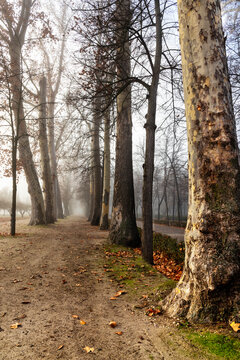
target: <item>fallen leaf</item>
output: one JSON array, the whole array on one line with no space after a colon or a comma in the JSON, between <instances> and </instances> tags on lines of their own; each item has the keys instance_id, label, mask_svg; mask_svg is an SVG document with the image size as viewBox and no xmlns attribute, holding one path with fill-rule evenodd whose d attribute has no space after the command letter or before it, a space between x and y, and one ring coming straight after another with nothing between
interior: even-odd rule
<instances>
[{"instance_id":1,"label":"fallen leaf","mask_svg":"<svg viewBox=\"0 0 240 360\"><path fill-rule=\"evenodd\" d=\"M90 353L94 352L94 348L92 346L92 348L88 346L84 346L86 347L82 349L84 350L88 353Z\"/></svg>"},{"instance_id":2,"label":"fallen leaf","mask_svg":"<svg viewBox=\"0 0 240 360\"><path fill-rule=\"evenodd\" d=\"M109 327L110 325L113 329L114 328L117 326L117 323L114 321L110 321L109 323Z\"/></svg>"},{"instance_id":3,"label":"fallen leaf","mask_svg":"<svg viewBox=\"0 0 240 360\"><path fill-rule=\"evenodd\" d=\"M115 334L120 335L124 334L123 333L122 331L118 331L120 332L115 332Z\"/></svg>"},{"instance_id":4,"label":"fallen leaf","mask_svg":"<svg viewBox=\"0 0 240 360\"><path fill-rule=\"evenodd\" d=\"M116 300L116 297L114 296L109 299L111 300Z\"/></svg>"},{"instance_id":5,"label":"fallen leaf","mask_svg":"<svg viewBox=\"0 0 240 360\"><path fill-rule=\"evenodd\" d=\"M239 332L240 330L240 323L238 323L232 322L230 325L235 332Z\"/></svg>"},{"instance_id":6,"label":"fallen leaf","mask_svg":"<svg viewBox=\"0 0 240 360\"><path fill-rule=\"evenodd\" d=\"M11 325L10 328L12 329L16 329L22 326L22 324L17 322L17 323Z\"/></svg>"},{"instance_id":7,"label":"fallen leaf","mask_svg":"<svg viewBox=\"0 0 240 360\"><path fill-rule=\"evenodd\" d=\"M72 315L72 318L77 319L79 319L79 316L77 315Z\"/></svg>"},{"instance_id":8,"label":"fallen leaf","mask_svg":"<svg viewBox=\"0 0 240 360\"><path fill-rule=\"evenodd\" d=\"M60 345L57 350L60 350L64 348L64 345Z\"/></svg>"},{"instance_id":9,"label":"fallen leaf","mask_svg":"<svg viewBox=\"0 0 240 360\"><path fill-rule=\"evenodd\" d=\"M155 309L149 308L151 309L147 309L146 312L147 316L151 316L150 317L161 314L161 310L157 309Z\"/></svg>"},{"instance_id":10,"label":"fallen leaf","mask_svg":"<svg viewBox=\"0 0 240 360\"><path fill-rule=\"evenodd\" d=\"M78 284L77 282L76 287L78 287L82 286L79 282Z\"/></svg>"},{"instance_id":11,"label":"fallen leaf","mask_svg":"<svg viewBox=\"0 0 240 360\"><path fill-rule=\"evenodd\" d=\"M125 290L121 290L119 291L113 296L118 297L122 295L127 293L126 292Z\"/></svg>"},{"instance_id":12,"label":"fallen leaf","mask_svg":"<svg viewBox=\"0 0 240 360\"><path fill-rule=\"evenodd\" d=\"M80 324L82 325L86 325L86 322L84 320L80 320Z\"/></svg>"}]
</instances>

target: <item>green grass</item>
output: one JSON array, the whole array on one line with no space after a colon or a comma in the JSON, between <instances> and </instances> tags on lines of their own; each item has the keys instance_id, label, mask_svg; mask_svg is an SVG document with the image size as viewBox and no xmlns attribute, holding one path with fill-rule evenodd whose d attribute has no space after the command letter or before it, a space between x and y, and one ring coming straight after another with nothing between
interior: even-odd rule
<instances>
[{"instance_id":1,"label":"green grass","mask_svg":"<svg viewBox=\"0 0 240 360\"><path fill-rule=\"evenodd\" d=\"M200 345L200 347L206 350L211 354L216 355L219 359L230 360L236 360L240 359L240 340L229 336L214 333L210 332L206 332L200 333L195 332L193 333L189 333L185 336L194 344Z\"/></svg>"},{"instance_id":2,"label":"green grass","mask_svg":"<svg viewBox=\"0 0 240 360\"><path fill-rule=\"evenodd\" d=\"M105 270L108 276L118 283L120 285L124 285L127 291L133 295L143 294L155 294L157 299L161 299L165 294L170 292L175 286L176 282L168 279L161 274L150 265L143 260L141 256L132 250L132 249L117 245L107 245L104 249L106 256L104 263Z\"/></svg>"}]
</instances>

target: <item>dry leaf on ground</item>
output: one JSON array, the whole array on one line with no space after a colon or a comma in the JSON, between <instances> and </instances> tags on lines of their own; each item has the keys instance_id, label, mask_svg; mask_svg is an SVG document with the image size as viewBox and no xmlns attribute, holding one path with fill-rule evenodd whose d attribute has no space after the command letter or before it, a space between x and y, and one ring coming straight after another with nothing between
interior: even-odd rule
<instances>
[{"instance_id":1,"label":"dry leaf on ground","mask_svg":"<svg viewBox=\"0 0 240 360\"><path fill-rule=\"evenodd\" d=\"M239 332L240 330L240 323L238 323L232 322L230 325L235 332Z\"/></svg>"},{"instance_id":2,"label":"dry leaf on ground","mask_svg":"<svg viewBox=\"0 0 240 360\"><path fill-rule=\"evenodd\" d=\"M10 328L12 329L16 329L22 326L22 324L17 322L17 323L11 325Z\"/></svg>"},{"instance_id":3,"label":"dry leaf on ground","mask_svg":"<svg viewBox=\"0 0 240 360\"><path fill-rule=\"evenodd\" d=\"M84 320L80 320L80 324L82 325L86 325L86 322Z\"/></svg>"},{"instance_id":4,"label":"dry leaf on ground","mask_svg":"<svg viewBox=\"0 0 240 360\"><path fill-rule=\"evenodd\" d=\"M114 321L110 321L109 323L109 327L110 325L113 329L114 328L117 326L117 323Z\"/></svg>"},{"instance_id":5,"label":"dry leaf on ground","mask_svg":"<svg viewBox=\"0 0 240 360\"><path fill-rule=\"evenodd\" d=\"M120 332L115 332L115 334L120 335L124 334L123 333L122 331L118 331Z\"/></svg>"},{"instance_id":6,"label":"dry leaf on ground","mask_svg":"<svg viewBox=\"0 0 240 360\"><path fill-rule=\"evenodd\" d=\"M86 346L82 349L84 350L88 353L90 353L94 352L94 348L92 346L92 348L88 346Z\"/></svg>"},{"instance_id":7,"label":"dry leaf on ground","mask_svg":"<svg viewBox=\"0 0 240 360\"><path fill-rule=\"evenodd\" d=\"M77 319L79 319L79 316L77 315L72 315L72 318Z\"/></svg>"}]
</instances>

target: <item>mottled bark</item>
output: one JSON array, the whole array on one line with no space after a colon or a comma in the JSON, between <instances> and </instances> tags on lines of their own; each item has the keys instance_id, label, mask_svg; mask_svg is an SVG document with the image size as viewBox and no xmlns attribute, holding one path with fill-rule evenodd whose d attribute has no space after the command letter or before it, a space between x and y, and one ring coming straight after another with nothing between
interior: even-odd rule
<instances>
[{"instance_id":1,"label":"mottled bark","mask_svg":"<svg viewBox=\"0 0 240 360\"><path fill-rule=\"evenodd\" d=\"M41 169L42 173L43 189L45 203L45 207L46 223L54 223L56 219L54 215L53 192L53 187L48 149L47 132L46 120L47 116L46 91L46 79L44 76L39 83L40 88L39 99L40 103L39 112L39 142L41 161Z\"/></svg>"},{"instance_id":2,"label":"mottled bark","mask_svg":"<svg viewBox=\"0 0 240 360\"><path fill-rule=\"evenodd\" d=\"M189 158L189 211L185 237L186 250L185 263L183 274L176 288L162 305L170 316L184 316L193 321L201 321L206 322L227 320L233 315L239 314L240 294L239 274L240 266L240 184L239 153L231 97L231 90L228 75L221 19L220 1L216 0L200 1L178 0L184 88L188 136Z\"/></svg>"},{"instance_id":3,"label":"mottled bark","mask_svg":"<svg viewBox=\"0 0 240 360\"><path fill-rule=\"evenodd\" d=\"M117 96L117 128L116 151L115 174L114 186L113 207L110 233L109 235L112 242L115 243L133 247L140 246L140 239L136 224L133 180L132 157L132 128L131 105L131 86L129 85ZM119 86L123 86L129 77L130 73L130 55L129 32L128 30L131 19L130 4L129 0L117 1L117 27L116 34L118 46L117 53L116 63Z\"/></svg>"},{"instance_id":4,"label":"mottled bark","mask_svg":"<svg viewBox=\"0 0 240 360\"><path fill-rule=\"evenodd\" d=\"M100 229L103 230L107 230L109 226L109 205L110 183L110 109L105 110L104 119L104 162L103 183L102 205L100 224Z\"/></svg>"},{"instance_id":5,"label":"mottled bark","mask_svg":"<svg viewBox=\"0 0 240 360\"><path fill-rule=\"evenodd\" d=\"M101 213L101 195L102 187L101 172L100 155L99 134L99 130L101 118L101 110L99 98L94 99L94 104L93 117L94 115L93 124L93 134L92 132L93 139L92 158L93 162L92 163L93 167L92 171L93 177L93 212L91 220L91 225L95 225L95 226L99 225Z\"/></svg>"},{"instance_id":6,"label":"mottled bark","mask_svg":"<svg viewBox=\"0 0 240 360\"><path fill-rule=\"evenodd\" d=\"M156 113L157 93L159 79L162 49L162 29L160 8L159 1L155 0L156 31L156 48L154 65L152 69L152 80L149 91L148 105L147 120L144 126L146 130L146 138L145 161L144 165L143 188L143 199L142 201L143 205L142 209L143 217L142 246L142 251L143 257L148 263L153 264L153 248L152 221L153 223L152 214L152 196L154 164L155 140L155 131L156 127L155 122Z\"/></svg>"}]
</instances>

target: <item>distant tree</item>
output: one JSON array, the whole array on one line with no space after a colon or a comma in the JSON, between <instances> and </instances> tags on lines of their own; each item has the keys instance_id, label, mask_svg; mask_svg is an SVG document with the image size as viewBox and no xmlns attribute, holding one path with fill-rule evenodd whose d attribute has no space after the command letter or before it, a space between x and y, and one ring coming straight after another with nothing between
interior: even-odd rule
<instances>
[{"instance_id":1,"label":"distant tree","mask_svg":"<svg viewBox=\"0 0 240 360\"><path fill-rule=\"evenodd\" d=\"M22 67L22 51L31 13L31 9L33 4L33 0L26 0L22 1L20 8L19 16L15 15L14 11L14 7L10 2L3 0L0 6L0 11L2 15L2 18L0 30L0 38L6 47L10 60L10 74L9 81L11 85L12 101L12 107L14 115L16 127L18 131L19 152L21 161L27 178L29 192L31 197L32 209L32 214L30 222L30 225L39 224L44 224L45 220L44 205L42 193L36 169L33 160L32 153L30 147L26 122L23 105ZM13 148L15 152L15 144Z\"/></svg>"},{"instance_id":2,"label":"distant tree","mask_svg":"<svg viewBox=\"0 0 240 360\"><path fill-rule=\"evenodd\" d=\"M39 83L39 89L40 87L39 96L39 143L41 159L40 159L42 174L43 187L43 191L45 203L45 207L46 223L53 223L56 221L54 209L53 184L50 163L48 148L47 135L47 95L46 97L47 90L47 86L46 77L42 77Z\"/></svg>"}]
</instances>

